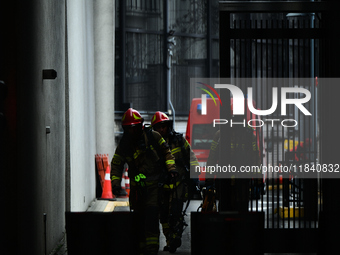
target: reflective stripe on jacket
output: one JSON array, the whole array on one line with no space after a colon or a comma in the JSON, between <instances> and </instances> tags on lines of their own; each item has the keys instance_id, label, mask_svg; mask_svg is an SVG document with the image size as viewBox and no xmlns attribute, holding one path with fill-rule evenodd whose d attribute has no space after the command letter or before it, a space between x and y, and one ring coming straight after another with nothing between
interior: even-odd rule
<instances>
[{"instance_id":1,"label":"reflective stripe on jacket","mask_svg":"<svg viewBox=\"0 0 340 255\"><path fill-rule=\"evenodd\" d=\"M157 144L152 145L148 139L145 131L143 131L144 144L134 144L132 143L121 145L122 139L117 147L111 162L111 174L112 186L120 186L120 181L124 168L124 164L127 163L129 167L129 176L131 180L137 175L141 173L145 175L145 180L146 182L158 180L160 174L162 170L161 167L164 166L167 171L175 171L176 169L174 156L171 153L169 146L159 133L151 130L154 140ZM159 162L161 157L164 162Z\"/></svg>"}]
</instances>

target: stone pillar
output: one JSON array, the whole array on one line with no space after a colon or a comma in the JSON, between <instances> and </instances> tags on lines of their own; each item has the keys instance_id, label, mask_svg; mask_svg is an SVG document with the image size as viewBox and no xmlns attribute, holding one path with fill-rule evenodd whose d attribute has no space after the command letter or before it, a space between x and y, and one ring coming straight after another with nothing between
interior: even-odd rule
<instances>
[{"instance_id":1,"label":"stone pillar","mask_svg":"<svg viewBox=\"0 0 340 255\"><path fill-rule=\"evenodd\" d=\"M94 44L95 52L94 56L95 64L95 105L96 127L96 154L109 154L109 159L111 159L115 150L114 119L114 112L115 108L114 101L114 69L115 57L114 53L115 43L115 1L109 0L94 0Z\"/></svg>"}]
</instances>

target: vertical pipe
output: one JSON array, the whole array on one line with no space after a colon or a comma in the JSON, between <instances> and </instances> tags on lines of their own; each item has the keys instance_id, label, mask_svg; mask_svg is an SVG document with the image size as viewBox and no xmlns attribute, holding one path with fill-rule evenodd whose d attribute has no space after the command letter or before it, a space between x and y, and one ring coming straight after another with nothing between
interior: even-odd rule
<instances>
[{"instance_id":1,"label":"vertical pipe","mask_svg":"<svg viewBox=\"0 0 340 255\"><path fill-rule=\"evenodd\" d=\"M231 48L229 35L230 27L230 18L231 14L228 12L224 12L220 11L219 29L220 41L220 45L219 49L221 58L220 59L220 78L230 78L231 61L230 56L231 56L230 52ZM229 130L228 125L222 125L220 133L221 133L221 144L219 152L219 156L222 160L221 164L228 163L224 161L230 154L231 150L230 146L231 142L230 136L225 135ZM220 211L225 211L229 209L230 202L227 195L230 193L230 181L227 179L220 179L220 194L219 207ZM220 93L223 102L226 102L226 107L220 107L220 119L230 119L231 115L230 102L230 90L222 90Z\"/></svg>"},{"instance_id":2,"label":"vertical pipe","mask_svg":"<svg viewBox=\"0 0 340 255\"><path fill-rule=\"evenodd\" d=\"M268 66L269 68L269 62L268 62L267 66L268 74L267 72L267 77L269 77L273 78L275 76L273 75L274 69L274 48L273 50L274 44L274 39L271 39L270 41L271 47L267 46L268 47L267 52L270 53L271 59L271 75L269 75L269 71ZM272 152L272 159L273 165L275 161L274 148L274 127L271 127L271 134ZM274 205L275 201L274 200L274 196L272 196L272 212L274 209ZM269 88L272 92L272 87L276 84L271 84L271 86L267 86L267 90L269 90ZM265 109L268 109L269 103L269 96L267 99L267 108ZM272 20L270 29L273 29L273 20ZM267 127L268 129L268 125L267 123ZM274 193L275 192L271 193L274 194ZM268 96L268 91L267 94ZM267 55L269 55L268 53ZM268 60L269 61L269 57ZM274 212L273 213L274 215Z\"/></svg>"},{"instance_id":3,"label":"vertical pipe","mask_svg":"<svg viewBox=\"0 0 340 255\"><path fill-rule=\"evenodd\" d=\"M284 56L285 56L284 38L281 38L281 73L283 78L285 78L285 67L284 69L285 64L285 60ZM283 163L281 164L284 164L285 160L286 160L284 152L284 142L282 142L281 147ZM278 209L280 205L280 189L277 189L277 197ZM282 141L284 138L284 128L281 128L281 133ZM284 27L284 20L282 20L281 25L281 29L285 28ZM280 221L280 217L278 217L278 229L279 227ZM280 87L285 86L284 81L281 85L282 86ZM278 177L276 182L279 184L279 179ZM283 189L281 192L283 198ZM284 218L282 221L283 224L284 220ZM283 206L283 203L282 204Z\"/></svg>"},{"instance_id":4,"label":"vertical pipe","mask_svg":"<svg viewBox=\"0 0 340 255\"><path fill-rule=\"evenodd\" d=\"M270 52L271 56L271 78L274 78L274 39L271 39L271 48ZM274 127L272 127L272 149L273 161L272 159L273 163L275 159L274 156L274 145L273 141L274 135ZM275 200L274 202L274 197L273 195L272 202L272 208L274 208ZM271 29L275 28L274 27L274 20L272 20L271 25ZM276 154L276 163L278 160L278 158ZM277 143L277 137L276 139L276 145ZM268 85L267 88L268 89L269 89ZM273 85L275 85L274 83ZM270 87L272 87L271 85Z\"/></svg>"},{"instance_id":5,"label":"vertical pipe","mask_svg":"<svg viewBox=\"0 0 340 255\"><path fill-rule=\"evenodd\" d=\"M207 61L208 63L207 68L207 73L208 77L212 77L212 12L211 1L208 0L207 3Z\"/></svg>"},{"instance_id":6,"label":"vertical pipe","mask_svg":"<svg viewBox=\"0 0 340 255\"><path fill-rule=\"evenodd\" d=\"M126 3L124 0L120 0L119 4L120 14L119 18L120 36L119 34L120 40L120 60L119 58L120 66L120 76L121 96L121 104L125 103L126 99L126 47Z\"/></svg>"},{"instance_id":7,"label":"vertical pipe","mask_svg":"<svg viewBox=\"0 0 340 255\"><path fill-rule=\"evenodd\" d=\"M169 10L168 1L165 0L163 3L164 3L164 36L165 41L164 39L165 46L164 44L166 54L164 56L166 60L166 71L167 83L166 81L167 87L167 109L169 113L171 109L171 113L173 117L173 121L174 129L176 124L175 119L175 110L172 103L171 98L172 71L172 55L173 53L170 44L173 44L172 43L169 39L169 13L168 15ZM173 46L175 45L174 43Z\"/></svg>"},{"instance_id":8,"label":"vertical pipe","mask_svg":"<svg viewBox=\"0 0 340 255\"><path fill-rule=\"evenodd\" d=\"M285 202L284 207L285 205L288 209L288 216L286 220L287 221L287 228L290 228L290 214L289 205L290 207L289 198L289 179L287 179L287 176L284 176L283 181L283 186L284 202ZM287 75L290 79L292 76L292 75L290 71L290 59L291 55L290 46L290 40L288 37L286 40L286 53L288 57L287 58L286 65L287 71ZM288 30L290 27L289 20L286 21L287 25ZM290 109L288 106L287 115L290 116ZM290 86L289 82L288 81L288 86ZM289 135L289 131L288 129L288 133ZM284 223L285 221L285 220L283 221Z\"/></svg>"},{"instance_id":9,"label":"vertical pipe","mask_svg":"<svg viewBox=\"0 0 340 255\"><path fill-rule=\"evenodd\" d=\"M299 78L305 75L306 74L301 75L301 60L300 62L301 50L300 39L298 39L298 76ZM298 177L299 187L298 192L299 190L298 196L298 200L301 200L302 196L303 196L301 188L301 182L303 182L303 180L300 180L302 179ZM300 144L301 134L302 136L301 129L298 133L299 137L298 138L298 144ZM298 224L300 229L302 227L301 222L301 217L299 217L299 221ZM303 65L305 65L305 61L304 54L303 55ZM300 112L298 112L298 121L300 121ZM300 19L298 22L298 28L300 28ZM294 138L294 152L295 150L295 136ZM303 45L303 52L301 53L304 53L304 42ZM301 205L301 201L299 201L299 205ZM295 189L295 187L293 187L293 192ZM301 213L301 210L299 210L299 213ZM305 227L305 224L302 226ZM293 159L295 160L295 158ZM293 162L295 163L297 162ZM295 181L294 183L296 183Z\"/></svg>"},{"instance_id":10,"label":"vertical pipe","mask_svg":"<svg viewBox=\"0 0 340 255\"><path fill-rule=\"evenodd\" d=\"M301 71L300 54L301 56L300 50L301 46L300 45L300 39L298 39L298 73L298 77L301 78ZM303 181L302 179L298 177L298 185L299 183L298 192L299 208L301 207L302 192L301 188L301 184ZM298 225L300 229L302 227L301 222L301 217L299 216L299 220ZM300 140L301 134L299 131L299 135L298 142L300 145ZM298 119L300 122L300 113L298 113ZM300 21L298 24L298 28L300 28ZM303 57L303 64L305 64L305 60ZM299 215L301 214L301 209L299 209ZM304 47L303 48L304 50ZM295 190L295 187L294 188Z\"/></svg>"},{"instance_id":11,"label":"vertical pipe","mask_svg":"<svg viewBox=\"0 0 340 255\"><path fill-rule=\"evenodd\" d=\"M239 39L239 68L240 66L239 71L240 69L239 74L239 78L242 78L243 76L243 61L242 46L243 42L241 41L244 39ZM239 22L239 28L242 29L242 24L240 19Z\"/></svg>"},{"instance_id":12,"label":"vertical pipe","mask_svg":"<svg viewBox=\"0 0 340 255\"><path fill-rule=\"evenodd\" d=\"M234 78L238 77L237 76L237 51L238 53L237 48L237 44L238 46L237 41L239 40L235 38L233 39L234 45ZM236 20L233 21L234 25L234 29L236 29Z\"/></svg>"},{"instance_id":13,"label":"vertical pipe","mask_svg":"<svg viewBox=\"0 0 340 255\"><path fill-rule=\"evenodd\" d=\"M168 79L167 74L168 76L167 61L167 56L168 52L167 45L167 39L169 30L168 27L168 2L167 0L163 0L163 73L166 74L162 77L164 77L164 84L166 84L168 83ZM169 103L168 99L168 95L167 95L165 100L163 101L165 102L164 109L168 110ZM168 87L167 85L166 88Z\"/></svg>"},{"instance_id":14,"label":"vertical pipe","mask_svg":"<svg viewBox=\"0 0 340 255\"><path fill-rule=\"evenodd\" d=\"M295 64L295 42L296 40L299 41L299 39L292 39L292 61L293 59L292 77L294 78L296 77ZM293 204L293 228L295 228L295 198L294 196L292 200ZM293 189L294 192L295 188L295 185L294 187L295 181L295 176L293 176L293 181L290 182L291 187L289 195L290 195ZM294 151L295 149L295 129L294 127L293 134L294 139L293 137L294 143L293 141ZM300 48L298 46L298 51L297 55L298 59L298 62L300 62L300 56L299 52ZM295 29L295 21L293 18L292 23L292 29ZM294 116L293 118L294 120L296 116L295 115L295 111L293 112ZM300 23L298 20L298 28L300 28ZM298 69L300 68L300 63L298 63ZM298 79L300 77L299 72L298 70ZM289 210L290 212L290 207Z\"/></svg>"},{"instance_id":15,"label":"vertical pipe","mask_svg":"<svg viewBox=\"0 0 340 255\"><path fill-rule=\"evenodd\" d=\"M290 75L287 75L287 56L289 53L287 50L287 40L283 38L282 40L283 58L283 62L282 66L284 74L284 77L286 78ZM282 196L282 204L283 210L284 212L284 207L287 206L285 200L285 186L284 179L282 179L282 188L281 192ZM282 22L282 28L286 28L286 24L287 24L284 19ZM284 227L285 222L285 217L283 217L282 220L282 225L284 229L285 225ZM285 86L286 86L285 82L284 85ZM283 133L284 135L284 131L283 129ZM289 68L289 65L288 66Z\"/></svg>"},{"instance_id":16,"label":"vertical pipe","mask_svg":"<svg viewBox=\"0 0 340 255\"><path fill-rule=\"evenodd\" d=\"M305 78L310 76L307 74L306 67L307 58L306 55L306 48L308 45L306 47L306 40L308 39L303 39L303 48L302 46L303 51L303 55L302 59L304 60L303 71L303 77ZM299 144L300 146L301 138L302 136L302 141L306 140L305 139L306 131L306 119L307 118L303 117L303 122L302 130L300 130L299 135ZM304 189L302 194L304 202L304 207L306 210L306 193L307 195L306 188L306 183L310 181L308 180L303 179L303 187ZM310 226L310 220L307 222L306 217L304 217L304 221L303 228L307 228L307 224L308 222L309 228ZM303 20L303 28L305 28L305 20ZM299 113L299 122L300 120L300 111ZM299 154L298 158L300 156ZM305 146L304 149L305 151Z\"/></svg>"},{"instance_id":17,"label":"vertical pipe","mask_svg":"<svg viewBox=\"0 0 340 255\"><path fill-rule=\"evenodd\" d=\"M280 70L279 69L279 60L280 62L279 53L279 39L276 39L276 73L276 77L280 77L279 74ZM278 122L276 126L277 132L277 142L276 146L277 150L277 156L279 162L280 156L279 151L280 153L279 138L279 126ZM277 208L279 208L279 188L276 193L277 193L276 204L277 202ZM277 20L276 25L276 29L279 29L279 20ZM281 156L281 162L283 162L283 151L282 149ZM278 87L281 87L281 84L278 80ZM278 226L279 224L279 216L278 218ZM283 135L282 138L280 139L283 139ZM280 163L278 162L277 162L278 164ZM283 145L282 141L281 142Z\"/></svg>"},{"instance_id":18,"label":"vertical pipe","mask_svg":"<svg viewBox=\"0 0 340 255\"><path fill-rule=\"evenodd\" d=\"M307 138L311 138L311 128L313 128L311 124L311 119L307 119L305 115L303 117L305 123L309 122L308 123L308 125L304 124L304 130L306 133L303 140L304 144L304 158L305 160L306 156L308 157L307 162L310 166L311 161L310 152L310 145L307 149L306 144L306 140ZM309 78L312 77L311 73L313 66L311 54L312 53L311 46L311 38L310 38L306 40L307 42L307 52L309 67L307 71L308 73L305 78ZM311 28L311 20L307 19L307 24L308 28ZM313 115L313 109L311 109L311 101L309 101L308 104L309 108L312 112L312 117ZM311 228L312 226L312 218L309 223ZM314 193L315 192L317 192L313 189L310 191ZM313 91L310 91L312 95L313 96ZM309 180L309 181L313 183L313 180ZM311 100L313 100L313 97L312 98ZM313 209L313 208L314 207L310 208Z\"/></svg>"},{"instance_id":19,"label":"vertical pipe","mask_svg":"<svg viewBox=\"0 0 340 255\"><path fill-rule=\"evenodd\" d=\"M309 156L313 155L312 158L315 166L316 164L316 155L317 145L316 147L317 128L318 128L316 123L317 117L316 104L317 102L316 97L317 99L316 91L314 83L315 77L315 40L313 37L310 41L310 45L311 63L311 73L310 77L312 77L313 83L312 81L313 87L311 90L313 102L312 112L313 116L313 120L312 127L310 131L309 137L312 138L312 143L310 143L309 150L310 151ZM312 13L311 16L310 22L311 26L310 26L312 29L315 28L315 13ZM319 175L316 181L316 187L317 199L319 199L319 187L318 183L320 183ZM317 225L317 220L319 211L318 204L317 207L317 213L316 211L317 216L315 220L315 228ZM310 1L314 2L314 0Z\"/></svg>"}]
</instances>

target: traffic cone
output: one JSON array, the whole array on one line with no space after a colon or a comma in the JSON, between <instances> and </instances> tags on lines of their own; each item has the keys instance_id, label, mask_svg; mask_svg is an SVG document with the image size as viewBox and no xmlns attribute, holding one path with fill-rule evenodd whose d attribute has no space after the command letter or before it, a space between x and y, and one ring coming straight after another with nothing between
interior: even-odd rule
<instances>
[{"instance_id":1,"label":"traffic cone","mask_svg":"<svg viewBox=\"0 0 340 255\"><path fill-rule=\"evenodd\" d=\"M95 157L97 168L98 173L100 181L101 187L103 190L103 186L105 177L105 169L103 168L102 155L96 154Z\"/></svg>"},{"instance_id":2,"label":"traffic cone","mask_svg":"<svg viewBox=\"0 0 340 255\"><path fill-rule=\"evenodd\" d=\"M113 194L112 193L112 189L110 177L110 166L107 166L105 175L104 186L102 194L101 199L112 200L116 200Z\"/></svg>"},{"instance_id":3,"label":"traffic cone","mask_svg":"<svg viewBox=\"0 0 340 255\"><path fill-rule=\"evenodd\" d=\"M109 161L108 156L110 155L106 154L103 154L102 157L103 165L104 169L108 169L107 168L109 165Z\"/></svg>"},{"instance_id":4,"label":"traffic cone","mask_svg":"<svg viewBox=\"0 0 340 255\"><path fill-rule=\"evenodd\" d=\"M130 181L128 175L128 168L126 168L125 171L125 176L124 174L125 182L125 191L127 192L127 196L131 195L130 194Z\"/></svg>"}]
</instances>

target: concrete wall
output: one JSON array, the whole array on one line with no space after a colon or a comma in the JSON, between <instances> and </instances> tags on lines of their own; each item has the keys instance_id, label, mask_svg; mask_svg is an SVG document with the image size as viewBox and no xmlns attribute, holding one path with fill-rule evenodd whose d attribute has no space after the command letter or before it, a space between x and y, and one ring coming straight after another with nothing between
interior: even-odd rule
<instances>
[{"instance_id":1,"label":"concrete wall","mask_svg":"<svg viewBox=\"0 0 340 255\"><path fill-rule=\"evenodd\" d=\"M50 251L57 241L62 238L64 230L65 192L65 50L65 1L52 1L36 0L21 2L16 6L17 38L17 67L16 71L17 101L17 152L16 157L18 161L16 172L16 177L18 181L17 192L17 208L18 212L17 239L18 245L13 247L18 249L18 254L28 253L33 254L43 254L45 247L45 236L46 238L46 249ZM43 80L42 75L43 69L53 69L57 71L57 78L53 80ZM50 126L51 133L46 134L46 126ZM46 224L43 219L46 213ZM46 236L44 235L46 226Z\"/></svg>"},{"instance_id":2,"label":"concrete wall","mask_svg":"<svg viewBox=\"0 0 340 255\"><path fill-rule=\"evenodd\" d=\"M70 186L70 203L67 209L74 211L85 211L89 203L95 196L95 163L94 159L95 151L95 102L94 71L94 51L93 28L93 1L71 0L67 2L67 35L68 47L67 51L68 61L68 84L69 138L70 164L69 168Z\"/></svg>"},{"instance_id":3,"label":"concrete wall","mask_svg":"<svg viewBox=\"0 0 340 255\"><path fill-rule=\"evenodd\" d=\"M70 161L67 167L67 173L70 179L68 194L70 198L67 204L67 210L74 211L84 211L95 196L95 154L108 154L112 158L114 151L114 32L114 3L109 0L86 1L80 0L69 0L67 4L67 36L68 80L67 89L68 93L67 120L69 133L67 135L69 143L67 147Z\"/></svg>"},{"instance_id":4,"label":"concrete wall","mask_svg":"<svg viewBox=\"0 0 340 255\"><path fill-rule=\"evenodd\" d=\"M115 149L115 136L114 132L115 128L114 115L115 109L114 104L114 79L115 75L114 70L115 56L114 52L115 38L115 1L109 0L96 0L94 3L94 35L95 57L95 85L96 133L96 153L101 154L109 154L109 159L112 159Z\"/></svg>"},{"instance_id":5,"label":"concrete wall","mask_svg":"<svg viewBox=\"0 0 340 255\"><path fill-rule=\"evenodd\" d=\"M5 19L3 14L7 14L5 22L1 22L0 80L4 80L10 91L4 102L4 112L6 116L5 128L1 128L1 141L5 141L0 150L2 218L1 228L6 236L1 239L1 254L49 254L64 236L65 228L65 211L85 211L95 196L95 153L104 153L113 156L114 148L114 82L114 1L105 0L42 0L20 1L0 2L1 21ZM57 79L43 79L43 69L53 69L57 71ZM48 125L50 132L45 132Z\"/></svg>"}]
</instances>

